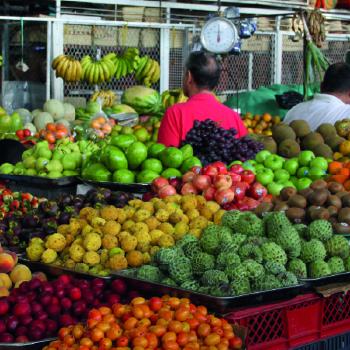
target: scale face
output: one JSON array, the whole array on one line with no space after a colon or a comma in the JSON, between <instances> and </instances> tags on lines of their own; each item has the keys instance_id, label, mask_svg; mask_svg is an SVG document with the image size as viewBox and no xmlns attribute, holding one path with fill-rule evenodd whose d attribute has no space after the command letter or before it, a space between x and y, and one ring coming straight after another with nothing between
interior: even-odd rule
<instances>
[{"instance_id":1,"label":"scale face","mask_svg":"<svg viewBox=\"0 0 350 350\"><path fill-rule=\"evenodd\" d=\"M217 53L217 54L230 52L233 48L235 44L238 40L238 33L236 28L234 24L229 20L223 17L214 17L204 24L201 33L201 43L206 50L213 53Z\"/></svg>"}]
</instances>

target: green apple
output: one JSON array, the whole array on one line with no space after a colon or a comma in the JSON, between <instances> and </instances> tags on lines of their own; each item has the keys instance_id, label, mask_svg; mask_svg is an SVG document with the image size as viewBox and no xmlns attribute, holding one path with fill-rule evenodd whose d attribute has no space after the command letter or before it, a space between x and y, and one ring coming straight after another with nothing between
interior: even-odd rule
<instances>
[{"instance_id":1,"label":"green apple","mask_svg":"<svg viewBox=\"0 0 350 350\"><path fill-rule=\"evenodd\" d=\"M244 169L245 170L250 170L254 172L255 173L256 171L255 166L252 164L248 162L244 162L242 165L242 166Z\"/></svg>"},{"instance_id":2,"label":"green apple","mask_svg":"<svg viewBox=\"0 0 350 350\"><path fill-rule=\"evenodd\" d=\"M265 166L262 164L257 164L255 167L255 171L257 172L262 169L265 169Z\"/></svg>"},{"instance_id":3,"label":"green apple","mask_svg":"<svg viewBox=\"0 0 350 350\"><path fill-rule=\"evenodd\" d=\"M270 170L275 170L280 169L283 167L284 159L281 157L277 155L270 155L265 159L264 164L266 167L272 169Z\"/></svg>"},{"instance_id":4,"label":"green apple","mask_svg":"<svg viewBox=\"0 0 350 350\"><path fill-rule=\"evenodd\" d=\"M311 160L310 164L310 168L317 168L321 169L325 171L327 171L328 167L328 161L323 157L315 157L315 158Z\"/></svg>"},{"instance_id":5,"label":"green apple","mask_svg":"<svg viewBox=\"0 0 350 350\"><path fill-rule=\"evenodd\" d=\"M296 187L294 183L291 181L287 181L282 183L284 187L294 187L295 188Z\"/></svg>"},{"instance_id":6,"label":"green apple","mask_svg":"<svg viewBox=\"0 0 350 350\"><path fill-rule=\"evenodd\" d=\"M305 178L307 177L298 179L298 181L296 185L297 189L298 190L302 190L309 187L312 183L312 180L309 178Z\"/></svg>"},{"instance_id":7,"label":"green apple","mask_svg":"<svg viewBox=\"0 0 350 350\"><path fill-rule=\"evenodd\" d=\"M298 178L303 178L308 176L309 172L309 168L305 166L300 168L299 168L296 175L297 175Z\"/></svg>"},{"instance_id":8,"label":"green apple","mask_svg":"<svg viewBox=\"0 0 350 350\"><path fill-rule=\"evenodd\" d=\"M280 183L274 182L272 182L267 185L268 192L274 196L278 196L280 193L280 192L284 187L284 185Z\"/></svg>"},{"instance_id":9,"label":"green apple","mask_svg":"<svg viewBox=\"0 0 350 350\"><path fill-rule=\"evenodd\" d=\"M294 184L295 188L298 182L298 178L294 176L293 175L290 179L290 183L291 182Z\"/></svg>"},{"instance_id":10,"label":"green apple","mask_svg":"<svg viewBox=\"0 0 350 350\"><path fill-rule=\"evenodd\" d=\"M258 171L257 170L256 176L256 180L265 186L266 185L272 182L274 178L274 174L272 170L267 168L265 168Z\"/></svg>"},{"instance_id":11,"label":"green apple","mask_svg":"<svg viewBox=\"0 0 350 350\"><path fill-rule=\"evenodd\" d=\"M231 162L228 167L229 169L232 165L237 164L241 164L239 165L243 164L243 162L238 160Z\"/></svg>"},{"instance_id":12,"label":"green apple","mask_svg":"<svg viewBox=\"0 0 350 350\"><path fill-rule=\"evenodd\" d=\"M312 179L313 180L319 179L323 177L326 173L325 170L323 170L317 167L311 167L309 171L308 177Z\"/></svg>"},{"instance_id":13,"label":"green apple","mask_svg":"<svg viewBox=\"0 0 350 350\"><path fill-rule=\"evenodd\" d=\"M256 154L255 160L259 163L263 163L267 157L271 155L271 154L272 153L267 150L263 150L261 151Z\"/></svg>"},{"instance_id":14,"label":"green apple","mask_svg":"<svg viewBox=\"0 0 350 350\"><path fill-rule=\"evenodd\" d=\"M300 165L303 166L308 166L311 161L311 160L315 158L315 156L313 152L309 150L305 150L305 151L300 152L298 156L298 160Z\"/></svg>"},{"instance_id":15,"label":"green apple","mask_svg":"<svg viewBox=\"0 0 350 350\"><path fill-rule=\"evenodd\" d=\"M290 158L285 161L283 165L283 169L287 170L288 171L290 175L295 175L299 166L298 159L299 158Z\"/></svg>"},{"instance_id":16,"label":"green apple","mask_svg":"<svg viewBox=\"0 0 350 350\"><path fill-rule=\"evenodd\" d=\"M289 172L287 170L283 169L277 169L274 174L274 181L276 182L283 183L289 180L290 176Z\"/></svg>"}]
</instances>

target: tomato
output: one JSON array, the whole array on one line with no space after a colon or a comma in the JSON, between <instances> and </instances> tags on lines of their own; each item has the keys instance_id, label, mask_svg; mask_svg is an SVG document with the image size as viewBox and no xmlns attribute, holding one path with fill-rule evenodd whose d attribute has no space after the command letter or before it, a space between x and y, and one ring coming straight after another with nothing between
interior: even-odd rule
<instances>
[{"instance_id":1,"label":"tomato","mask_svg":"<svg viewBox=\"0 0 350 350\"><path fill-rule=\"evenodd\" d=\"M87 321L87 325L89 329L91 329L95 327L98 323L100 321L92 319L88 319Z\"/></svg>"},{"instance_id":2,"label":"tomato","mask_svg":"<svg viewBox=\"0 0 350 350\"><path fill-rule=\"evenodd\" d=\"M176 320L181 321L185 321L189 318L190 314L189 310L182 307L180 307L180 308L176 310L175 315Z\"/></svg>"},{"instance_id":3,"label":"tomato","mask_svg":"<svg viewBox=\"0 0 350 350\"><path fill-rule=\"evenodd\" d=\"M184 332L180 332L179 334L178 332L177 339L177 343L181 346L183 346L187 344L188 342L188 333Z\"/></svg>"},{"instance_id":4,"label":"tomato","mask_svg":"<svg viewBox=\"0 0 350 350\"><path fill-rule=\"evenodd\" d=\"M75 339L72 335L68 334L64 337L63 341L64 343L65 344L69 346L73 345L75 343Z\"/></svg>"},{"instance_id":5,"label":"tomato","mask_svg":"<svg viewBox=\"0 0 350 350\"><path fill-rule=\"evenodd\" d=\"M188 337L189 342L197 342L198 340L197 335L195 331L190 331Z\"/></svg>"},{"instance_id":6,"label":"tomato","mask_svg":"<svg viewBox=\"0 0 350 350\"><path fill-rule=\"evenodd\" d=\"M110 340L115 340L121 336L123 331L122 330L118 324L112 324L111 328L108 330L106 334L107 338L112 339Z\"/></svg>"},{"instance_id":7,"label":"tomato","mask_svg":"<svg viewBox=\"0 0 350 350\"><path fill-rule=\"evenodd\" d=\"M182 323L179 321L172 320L174 321L170 321L168 326L168 330L173 332L178 333L182 331L183 329Z\"/></svg>"},{"instance_id":8,"label":"tomato","mask_svg":"<svg viewBox=\"0 0 350 350\"><path fill-rule=\"evenodd\" d=\"M220 327L215 326L215 327L212 328L212 331L217 334L221 337L224 335L224 330Z\"/></svg>"},{"instance_id":9,"label":"tomato","mask_svg":"<svg viewBox=\"0 0 350 350\"><path fill-rule=\"evenodd\" d=\"M165 327L161 325L154 325L149 328L149 331L156 335L158 337L162 337L166 332L166 327Z\"/></svg>"},{"instance_id":10,"label":"tomato","mask_svg":"<svg viewBox=\"0 0 350 350\"><path fill-rule=\"evenodd\" d=\"M127 321L131 316L132 318L132 316L131 312L126 312L123 316L122 318L123 322Z\"/></svg>"},{"instance_id":11,"label":"tomato","mask_svg":"<svg viewBox=\"0 0 350 350\"><path fill-rule=\"evenodd\" d=\"M63 130L57 130L55 133L56 138L58 139L62 139L66 137L67 136L67 132Z\"/></svg>"},{"instance_id":12,"label":"tomato","mask_svg":"<svg viewBox=\"0 0 350 350\"><path fill-rule=\"evenodd\" d=\"M26 138L31 136L31 131L28 129L24 129L23 132L24 137Z\"/></svg>"},{"instance_id":13,"label":"tomato","mask_svg":"<svg viewBox=\"0 0 350 350\"><path fill-rule=\"evenodd\" d=\"M205 306L198 306L196 311L199 313L204 314L202 315L206 315L208 314L207 309Z\"/></svg>"},{"instance_id":14,"label":"tomato","mask_svg":"<svg viewBox=\"0 0 350 350\"><path fill-rule=\"evenodd\" d=\"M192 319L187 320L188 324L189 324L191 329L194 330L192 329L197 329L197 327L198 327L200 323L199 322L196 318L192 318Z\"/></svg>"},{"instance_id":15,"label":"tomato","mask_svg":"<svg viewBox=\"0 0 350 350\"><path fill-rule=\"evenodd\" d=\"M202 313L196 312L194 315L194 316L200 323L204 323L207 322L207 316L203 315Z\"/></svg>"},{"instance_id":16,"label":"tomato","mask_svg":"<svg viewBox=\"0 0 350 350\"><path fill-rule=\"evenodd\" d=\"M91 347L93 344L92 340L90 338L84 337L85 338L81 338L80 343L80 345L84 346Z\"/></svg>"},{"instance_id":17,"label":"tomato","mask_svg":"<svg viewBox=\"0 0 350 350\"><path fill-rule=\"evenodd\" d=\"M154 311L159 311L162 307L163 303L161 299L161 298L156 297L152 297L149 301L149 305L151 310Z\"/></svg>"},{"instance_id":18,"label":"tomato","mask_svg":"<svg viewBox=\"0 0 350 350\"><path fill-rule=\"evenodd\" d=\"M117 346L120 347L124 347L128 346L129 340L126 336L121 336L117 341Z\"/></svg>"},{"instance_id":19,"label":"tomato","mask_svg":"<svg viewBox=\"0 0 350 350\"><path fill-rule=\"evenodd\" d=\"M45 137L45 138L48 142L48 143L52 144L55 143L56 139L53 133L47 133Z\"/></svg>"},{"instance_id":20,"label":"tomato","mask_svg":"<svg viewBox=\"0 0 350 350\"><path fill-rule=\"evenodd\" d=\"M205 337L204 342L205 344L209 346L216 345L220 343L220 336L218 334L214 333L210 333L209 335Z\"/></svg>"},{"instance_id":21,"label":"tomato","mask_svg":"<svg viewBox=\"0 0 350 350\"><path fill-rule=\"evenodd\" d=\"M73 331L73 333L72 331L74 337L76 338L74 339L79 339L83 336L84 330L84 329L83 325L79 324L78 324L74 326Z\"/></svg>"},{"instance_id":22,"label":"tomato","mask_svg":"<svg viewBox=\"0 0 350 350\"><path fill-rule=\"evenodd\" d=\"M190 327L189 323L187 322L182 322L182 330L185 332L189 332L191 328Z\"/></svg>"},{"instance_id":23,"label":"tomato","mask_svg":"<svg viewBox=\"0 0 350 350\"><path fill-rule=\"evenodd\" d=\"M221 343L217 345L217 349L220 350L228 350L229 346L227 344Z\"/></svg>"},{"instance_id":24,"label":"tomato","mask_svg":"<svg viewBox=\"0 0 350 350\"><path fill-rule=\"evenodd\" d=\"M104 338L104 332L101 330L97 328L93 328L95 329L92 329L90 334L91 340L95 342L99 342L100 340Z\"/></svg>"},{"instance_id":25,"label":"tomato","mask_svg":"<svg viewBox=\"0 0 350 350\"><path fill-rule=\"evenodd\" d=\"M137 297L135 298L131 301L132 306L133 305L137 305L146 303L145 302L145 299L142 297Z\"/></svg>"},{"instance_id":26,"label":"tomato","mask_svg":"<svg viewBox=\"0 0 350 350\"><path fill-rule=\"evenodd\" d=\"M164 310L160 310L159 315L159 317L164 319L168 321L172 320L173 319L174 311Z\"/></svg>"},{"instance_id":27,"label":"tomato","mask_svg":"<svg viewBox=\"0 0 350 350\"><path fill-rule=\"evenodd\" d=\"M196 312L197 308L194 304L190 304L189 306L189 310L191 314L194 314Z\"/></svg>"},{"instance_id":28,"label":"tomato","mask_svg":"<svg viewBox=\"0 0 350 350\"><path fill-rule=\"evenodd\" d=\"M176 341L164 341L162 345L162 349L167 350L176 350L180 349L180 348Z\"/></svg>"},{"instance_id":29,"label":"tomato","mask_svg":"<svg viewBox=\"0 0 350 350\"><path fill-rule=\"evenodd\" d=\"M180 299L175 297L170 297L168 301L168 303L171 307L173 309L177 309L179 307L180 303Z\"/></svg>"},{"instance_id":30,"label":"tomato","mask_svg":"<svg viewBox=\"0 0 350 350\"><path fill-rule=\"evenodd\" d=\"M107 332L111 327L112 326L108 323L104 322L101 322L97 324L96 327L98 329L102 330L103 332Z\"/></svg>"},{"instance_id":31,"label":"tomato","mask_svg":"<svg viewBox=\"0 0 350 350\"><path fill-rule=\"evenodd\" d=\"M99 350L107 350L111 348L112 346L112 342L111 340L107 338L104 338L100 340L99 345Z\"/></svg>"},{"instance_id":32,"label":"tomato","mask_svg":"<svg viewBox=\"0 0 350 350\"><path fill-rule=\"evenodd\" d=\"M115 316L112 314L107 314L109 315L104 315L102 319L103 322L110 323L114 323L115 321Z\"/></svg>"},{"instance_id":33,"label":"tomato","mask_svg":"<svg viewBox=\"0 0 350 350\"><path fill-rule=\"evenodd\" d=\"M16 132L16 136L21 140L24 139L24 130L17 130Z\"/></svg>"},{"instance_id":34,"label":"tomato","mask_svg":"<svg viewBox=\"0 0 350 350\"><path fill-rule=\"evenodd\" d=\"M116 317L120 318L122 316L126 313L126 309L125 305L119 304L114 304L112 307L113 313Z\"/></svg>"},{"instance_id":35,"label":"tomato","mask_svg":"<svg viewBox=\"0 0 350 350\"><path fill-rule=\"evenodd\" d=\"M137 337L135 337L132 342L134 347L136 346L140 346L144 348L146 348L148 346L148 342L146 338L147 337L141 336Z\"/></svg>"},{"instance_id":36,"label":"tomato","mask_svg":"<svg viewBox=\"0 0 350 350\"><path fill-rule=\"evenodd\" d=\"M63 340L65 336L70 334L70 330L66 327L63 327L59 330L58 335L61 340Z\"/></svg>"},{"instance_id":37,"label":"tomato","mask_svg":"<svg viewBox=\"0 0 350 350\"><path fill-rule=\"evenodd\" d=\"M238 337L233 337L235 338L231 338L229 342L230 343L230 347L232 347L234 349L241 349L242 347L242 339Z\"/></svg>"},{"instance_id":38,"label":"tomato","mask_svg":"<svg viewBox=\"0 0 350 350\"><path fill-rule=\"evenodd\" d=\"M49 131L56 131L56 124L54 123L49 123L47 124L46 125L46 130Z\"/></svg>"},{"instance_id":39,"label":"tomato","mask_svg":"<svg viewBox=\"0 0 350 350\"><path fill-rule=\"evenodd\" d=\"M205 337L210 334L211 329L210 325L206 323L203 323L199 325L197 331L198 335L202 337Z\"/></svg>"},{"instance_id":40,"label":"tomato","mask_svg":"<svg viewBox=\"0 0 350 350\"><path fill-rule=\"evenodd\" d=\"M210 324L214 327L221 327L222 325L222 323L220 319L214 316L213 316L211 317L210 318Z\"/></svg>"},{"instance_id":41,"label":"tomato","mask_svg":"<svg viewBox=\"0 0 350 350\"><path fill-rule=\"evenodd\" d=\"M149 327L151 325L151 321L147 318L145 318L141 319L138 323L138 326L147 327Z\"/></svg>"},{"instance_id":42,"label":"tomato","mask_svg":"<svg viewBox=\"0 0 350 350\"><path fill-rule=\"evenodd\" d=\"M226 330L224 330L224 338L229 339L234 338L235 336L233 331L231 330L232 331Z\"/></svg>"},{"instance_id":43,"label":"tomato","mask_svg":"<svg viewBox=\"0 0 350 350\"><path fill-rule=\"evenodd\" d=\"M162 337L162 342L172 341L176 341L176 339L177 337L175 332L166 332Z\"/></svg>"},{"instance_id":44,"label":"tomato","mask_svg":"<svg viewBox=\"0 0 350 350\"><path fill-rule=\"evenodd\" d=\"M138 305L134 306L132 310L133 316L137 318L137 319L141 319L144 318L144 313L141 307L140 306L142 305Z\"/></svg>"},{"instance_id":45,"label":"tomato","mask_svg":"<svg viewBox=\"0 0 350 350\"><path fill-rule=\"evenodd\" d=\"M136 318L132 317L131 317L125 321L124 324L124 329L128 330L133 329L136 325L138 321Z\"/></svg>"},{"instance_id":46,"label":"tomato","mask_svg":"<svg viewBox=\"0 0 350 350\"><path fill-rule=\"evenodd\" d=\"M147 318L151 317L153 313L147 304L143 304L139 305L139 306L143 312L145 318Z\"/></svg>"}]
</instances>

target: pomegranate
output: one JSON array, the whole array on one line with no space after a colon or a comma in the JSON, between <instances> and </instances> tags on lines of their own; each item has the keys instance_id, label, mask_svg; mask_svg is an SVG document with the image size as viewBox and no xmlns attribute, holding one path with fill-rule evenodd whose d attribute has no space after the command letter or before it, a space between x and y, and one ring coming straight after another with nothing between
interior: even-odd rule
<instances>
[{"instance_id":1,"label":"pomegranate","mask_svg":"<svg viewBox=\"0 0 350 350\"><path fill-rule=\"evenodd\" d=\"M205 191L204 189L203 195L207 201L211 201L214 200L215 194L216 192L216 188L212 186L208 187Z\"/></svg>"},{"instance_id":2,"label":"pomegranate","mask_svg":"<svg viewBox=\"0 0 350 350\"><path fill-rule=\"evenodd\" d=\"M230 175L217 175L216 177L215 175L214 184L215 188L222 190L229 189L232 185L232 179Z\"/></svg>"},{"instance_id":3,"label":"pomegranate","mask_svg":"<svg viewBox=\"0 0 350 350\"><path fill-rule=\"evenodd\" d=\"M188 182L189 183L185 183L181 190L181 194L183 195L192 194L198 194L198 191L197 190L192 183Z\"/></svg>"},{"instance_id":4,"label":"pomegranate","mask_svg":"<svg viewBox=\"0 0 350 350\"><path fill-rule=\"evenodd\" d=\"M228 188L229 189L218 189L215 194L215 199L218 204L223 205L223 204L232 202L234 199L234 192L232 189Z\"/></svg>"},{"instance_id":5,"label":"pomegranate","mask_svg":"<svg viewBox=\"0 0 350 350\"><path fill-rule=\"evenodd\" d=\"M211 178L207 175L196 175L193 179L192 183L198 190L203 191L210 187L211 183Z\"/></svg>"},{"instance_id":6,"label":"pomegranate","mask_svg":"<svg viewBox=\"0 0 350 350\"><path fill-rule=\"evenodd\" d=\"M167 185L169 185L169 183L167 179L163 177L157 177L152 183L152 190L157 193L163 187Z\"/></svg>"},{"instance_id":7,"label":"pomegranate","mask_svg":"<svg viewBox=\"0 0 350 350\"><path fill-rule=\"evenodd\" d=\"M177 193L175 188L174 187L170 185L165 185L167 186L163 186L158 192L159 197L163 199L169 196L175 195Z\"/></svg>"},{"instance_id":8,"label":"pomegranate","mask_svg":"<svg viewBox=\"0 0 350 350\"><path fill-rule=\"evenodd\" d=\"M193 179L196 174L194 172L190 171L186 172L182 177L182 181L185 183L190 182L192 182Z\"/></svg>"}]
</instances>

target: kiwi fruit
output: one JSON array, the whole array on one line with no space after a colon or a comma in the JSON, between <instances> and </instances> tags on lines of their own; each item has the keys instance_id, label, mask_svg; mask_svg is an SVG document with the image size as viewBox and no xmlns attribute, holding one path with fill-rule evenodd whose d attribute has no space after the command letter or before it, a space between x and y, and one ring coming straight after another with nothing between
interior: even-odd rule
<instances>
[{"instance_id":1,"label":"kiwi fruit","mask_svg":"<svg viewBox=\"0 0 350 350\"><path fill-rule=\"evenodd\" d=\"M339 210L336 206L328 206L327 209L331 217L337 217L338 213L338 209Z\"/></svg>"},{"instance_id":2,"label":"kiwi fruit","mask_svg":"<svg viewBox=\"0 0 350 350\"><path fill-rule=\"evenodd\" d=\"M322 190L315 191L308 196L307 198L308 202L312 205L320 206L324 205L327 200L328 196L328 191L324 189L320 189Z\"/></svg>"},{"instance_id":3,"label":"kiwi fruit","mask_svg":"<svg viewBox=\"0 0 350 350\"><path fill-rule=\"evenodd\" d=\"M293 129L289 126L283 123L278 123L280 124L276 124L272 129L272 134L273 138L277 143L278 144L287 139L296 140L296 135Z\"/></svg>"},{"instance_id":4,"label":"kiwi fruit","mask_svg":"<svg viewBox=\"0 0 350 350\"><path fill-rule=\"evenodd\" d=\"M350 194L348 192L344 191L340 191L336 193L336 197L337 196L341 199L348 194Z\"/></svg>"},{"instance_id":5,"label":"kiwi fruit","mask_svg":"<svg viewBox=\"0 0 350 350\"><path fill-rule=\"evenodd\" d=\"M324 139L337 135L337 133L336 129L333 124L327 123L323 123L318 127L316 131L321 134Z\"/></svg>"},{"instance_id":6,"label":"kiwi fruit","mask_svg":"<svg viewBox=\"0 0 350 350\"><path fill-rule=\"evenodd\" d=\"M317 145L325 143L324 142L324 140L320 133L315 132L311 132L302 139L302 148L307 150L311 150L317 146Z\"/></svg>"},{"instance_id":7,"label":"kiwi fruit","mask_svg":"<svg viewBox=\"0 0 350 350\"><path fill-rule=\"evenodd\" d=\"M277 152L277 144L273 138L269 136L266 136L258 141L263 144L265 150L267 150L273 154L276 154Z\"/></svg>"},{"instance_id":8,"label":"kiwi fruit","mask_svg":"<svg viewBox=\"0 0 350 350\"><path fill-rule=\"evenodd\" d=\"M334 195L329 195L327 200L326 203L327 206L333 206L339 209L342 208L342 201L338 196Z\"/></svg>"},{"instance_id":9,"label":"kiwi fruit","mask_svg":"<svg viewBox=\"0 0 350 350\"><path fill-rule=\"evenodd\" d=\"M293 208L288 208L286 211L286 215L288 218L290 220L295 223L299 223L303 222L304 219L306 214L305 210L300 208L292 207Z\"/></svg>"},{"instance_id":10,"label":"kiwi fruit","mask_svg":"<svg viewBox=\"0 0 350 350\"><path fill-rule=\"evenodd\" d=\"M323 189L326 189L327 187L327 182L321 179L317 179L319 180L315 180L310 186L310 188L316 191Z\"/></svg>"},{"instance_id":11,"label":"kiwi fruit","mask_svg":"<svg viewBox=\"0 0 350 350\"><path fill-rule=\"evenodd\" d=\"M333 194L336 194L337 192L344 191L344 189L343 185L337 182L330 182L328 183L328 187L329 191Z\"/></svg>"},{"instance_id":12,"label":"kiwi fruit","mask_svg":"<svg viewBox=\"0 0 350 350\"><path fill-rule=\"evenodd\" d=\"M284 139L278 146L278 154L286 158L290 158L298 156L300 152L300 147L299 143L294 140L290 139Z\"/></svg>"},{"instance_id":13,"label":"kiwi fruit","mask_svg":"<svg viewBox=\"0 0 350 350\"><path fill-rule=\"evenodd\" d=\"M273 210L276 211L284 211L288 210L289 207L288 206L286 202L281 202L283 201L279 202L275 205Z\"/></svg>"},{"instance_id":14,"label":"kiwi fruit","mask_svg":"<svg viewBox=\"0 0 350 350\"><path fill-rule=\"evenodd\" d=\"M338 211L338 221L342 223L343 222L350 224L350 208L343 208Z\"/></svg>"},{"instance_id":15,"label":"kiwi fruit","mask_svg":"<svg viewBox=\"0 0 350 350\"><path fill-rule=\"evenodd\" d=\"M284 201L290 200L289 199L289 198L297 194L297 190L293 187L284 187L280 192L280 198Z\"/></svg>"},{"instance_id":16,"label":"kiwi fruit","mask_svg":"<svg viewBox=\"0 0 350 350\"><path fill-rule=\"evenodd\" d=\"M328 210L326 208L314 207L310 207L307 214L311 221L320 220L320 219L324 220L328 220L330 218L330 214Z\"/></svg>"},{"instance_id":17,"label":"kiwi fruit","mask_svg":"<svg viewBox=\"0 0 350 350\"><path fill-rule=\"evenodd\" d=\"M270 212L273 208L273 204L269 202L263 202L259 204L258 207L255 208L254 212L257 216L262 217L266 212Z\"/></svg>"},{"instance_id":18,"label":"kiwi fruit","mask_svg":"<svg viewBox=\"0 0 350 350\"><path fill-rule=\"evenodd\" d=\"M304 120L294 120L289 124L292 129L293 129L295 133L298 138L302 138L309 134L311 131L309 124Z\"/></svg>"},{"instance_id":19,"label":"kiwi fruit","mask_svg":"<svg viewBox=\"0 0 350 350\"><path fill-rule=\"evenodd\" d=\"M307 198L310 194L314 192L309 186L308 188L302 189L304 190L299 190L298 193L299 194Z\"/></svg>"},{"instance_id":20,"label":"kiwi fruit","mask_svg":"<svg viewBox=\"0 0 350 350\"><path fill-rule=\"evenodd\" d=\"M327 158L328 159L332 159L333 157L333 153L332 149L328 145L324 143L325 144L320 144L311 149L312 150L316 156L321 157Z\"/></svg>"},{"instance_id":21,"label":"kiwi fruit","mask_svg":"<svg viewBox=\"0 0 350 350\"><path fill-rule=\"evenodd\" d=\"M305 197L301 195L297 194L288 199L287 203L290 207L294 207L303 209L306 208L307 204L307 201Z\"/></svg>"},{"instance_id":22,"label":"kiwi fruit","mask_svg":"<svg viewBox=\"0 0 350 350\"><path fill-rule=\"evenodd\" d=\"M332 224L333 225L333 229L336 234L350 234L350 225L342 223L337 222Z\"/></svg>"},{"instance_id":23,"label":"kiwi fruit","mask_svg":"<svg viewBox=\"0 0 350 350\"><path fill-rule=\"evenodd\" d=\"M340 144L346 140L346 139L337 135L333 135L331 136L327 136L329 137L325 138L325 142L332 150L333 152L338 151Z\"/></svg>"},{"instance_id":24,"label":"kiwi fruit","mask_svg":"<svg viewBox=\"0 0 350 350\"><path fill-rule=\"evenodd\" d=\"M342 206L345 207L350 207L350 194L348 193L341 198Z\"/></svg>"}]
</instances>

